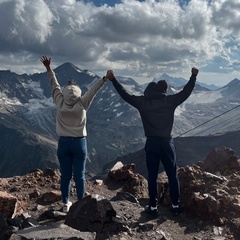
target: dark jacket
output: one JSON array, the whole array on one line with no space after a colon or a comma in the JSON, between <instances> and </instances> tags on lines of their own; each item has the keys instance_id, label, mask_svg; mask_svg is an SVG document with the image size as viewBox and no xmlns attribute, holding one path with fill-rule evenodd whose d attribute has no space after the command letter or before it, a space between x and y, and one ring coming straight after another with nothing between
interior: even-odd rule
<instances>
[{"instance_id":1,"label":"dark jacket","mask_svg":"<svg viewBox=\"0 0 240 240\"><path fill-rule=\"evenodd\" d=\"M121 97L127 102L138 110L140 114L142 121L146 137L158 137L171 138L171 133L173 125L174 119L174 113L175 109L189 97L195 85L196 77L195 75L192 75L187 83L181 91L175 94L171 95L167 95L162 92L157 83L151 82L147 87L142 96L136 96L129 93L126 90L115 78L113 81L113 85Z\"/></svg>"}]
</instances>

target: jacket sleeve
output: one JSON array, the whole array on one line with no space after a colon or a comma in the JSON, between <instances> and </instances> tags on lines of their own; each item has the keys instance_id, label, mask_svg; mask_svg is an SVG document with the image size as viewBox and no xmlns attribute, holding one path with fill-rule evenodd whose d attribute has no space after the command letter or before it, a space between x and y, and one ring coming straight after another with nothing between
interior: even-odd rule
<instances>
[{"instance_id":1,"label":"jacket sleeve","mask_svg":"<svg viewBox=\"0 0 240 240\"><path fill-rule=\"evenodd\" d=\"M62 101L63 97L61 88L59 84L55 74L53 70L49 71L48 70L48 75L50 79L50 83L52 92L52 96L55 104L57 105L58 102Z\"/></svg>"},{"instance_id":2,"label":"jacket sleeve","mask_svg":"<svg viewBox=\"0 0 240 240\"><path fill-rule=\"evenodd\" d=\"M106 80L102 78L103 79L98 80L82 97L81 99L81 103L83 106L86 111L90 106L92 101L96 94L104 84L105 84Z\"/></svg>"},{"instance_id":3,"label":"jacket sleeve","mask_svg":"<svg viewBox=\"0 0 240 240\"><path fill-rule=\"evenodd\" d=\"M174 105L178 106L179 105L183 103L191 94L194 88L196 80L196 75L192 74L189 80L182 90L176 94L172 95L174 101Z\"/></svg>"},{"instance_id":4,"label":"jacket sleeve","mask_svg":"<svg viewBox=\"0 0 240 240\"><path fill-rule=\"evenodd\" d=\"M139 98L141 96L136 96L132 94L129 93L117 80L118 79L113 79L112 82L114 87L121 97L121 98L131 105L136 108L138 108L140 103Z\"/></svg>"}]
</instances>

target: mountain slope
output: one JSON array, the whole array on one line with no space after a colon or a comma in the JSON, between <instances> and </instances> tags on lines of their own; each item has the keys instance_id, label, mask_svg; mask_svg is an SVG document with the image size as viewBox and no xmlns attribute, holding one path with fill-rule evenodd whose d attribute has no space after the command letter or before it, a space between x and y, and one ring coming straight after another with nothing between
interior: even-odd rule
<instances>
[{"instance_id":1,"label":"mountain slope","mask_svg":"<svg viewBox=\"0 0 240 240\"><path fill-rule=\"evenodd\" d=\"M56 156L56 142L42 136L34 133L24 128L18 127L14 127L6 126L0 123L0 127L1 143L0 150L1 162L0 160L1 177L8 177L20 175L27 172L30 169L44 169L48 167L55 168L59 168L58 162Z\"/></svg>"},{"instance_id":2,"label":"mountain slope","mask_svg":"<svg viewBox=\"0 0 240 240\"><path fill-rule=\"evenodd\" d=\"M214 149L218 147L228 147L234 150L236 156L240 157L240 131L233 131L235 132L230 132L223 134L218 134L209 136L191 137L179 137L175 139L174 138L175 148L176 146L177 162L178 166L181 167L194 164L200 161L204 161L210 152ZM147 169L145 161L145 153L144 148L134 153L131 153L125 156L117 158L116 160L105 165L103 169L103 174L107 172L110 167L117 161L120 161L125 164L129 164L134 163L136 166L135 170L146 178L147 178ZM159 170L160 172L164 171L164 167L160 164Z\"/></svg>"},{"instance_id":3,"label":"mountain slope","mask_svg":"<svg viewBox=\"0 0 240 240\"><path fill-rule=\"evenodd\" d=\"M56 110L51 95L50 85L47 73L38 73L30 75L25 74L21 75L16 74L9 71L0 71L0 126L4 132L2 136L7 137L9 134L8 140L0 141L0 148L2 152L2 156L0 162L0 176L10 176L18 172L18 174L24 174L29 171L34 166L41 168L46 165L51 165L58 166L56 155L57 136L55 130L55 122ZM141 150L144 146L145 138L143 129L139 114L136 110L120 98L116 91L113 87L111 82L107 82L95 97L87 114L88 152L87 170L95 174L102 172L103 166L119 157ZM215 90L211 90L201 87L198 82L192 94L186 102L177 108L175 112L175 122L173 130L173 137L184 136L207 136L211 134L240 130L240 126L238 116L240 114L239 87L240 81L236 78L232 82L222 88ZM64 87L68 80L76 81L81 87L83 95L92 84L101 77L87 70L82 70L70 63L65 63L54 70L61 86ZM131 78L125 78L118 75L118 79L128 91L138 95L143 94L144 88ZM169 85L169 94L177 92L182 88ZM26 159L22 165L14 165L20 159ZM13 147L9 148L9 146L14 146L15 155L9 155ZM31 144L28 143L29 139L36 139L31 141ZM41 145L41 150L36 150ZM169 81L173 83L175 78ZM215 118L221 114L221 118ZM27 150L22 151L26 146Z\"/></svg>"}]
</instances>

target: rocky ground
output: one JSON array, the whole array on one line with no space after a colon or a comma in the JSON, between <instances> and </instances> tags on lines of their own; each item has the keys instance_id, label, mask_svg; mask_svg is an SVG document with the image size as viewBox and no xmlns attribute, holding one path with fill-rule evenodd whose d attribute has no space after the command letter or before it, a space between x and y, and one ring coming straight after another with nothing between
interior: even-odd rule
<instances>
[{"instance_id":1,"label":"rocky ground","mask_svg":"<svg viewBox=\"0 0 240 240\"><path fill-rule=\"evenodd\" d=\"M47 169L43 171L35 170L26 175L0 179L0 240L21 240L31 239L40 240L54 239L58 240L62 239L107 240L137 240L141 239L182 240L240 240L240 224L239 180L240 164L239 159L235 157L231 151L221 149L211 153L207 162L179 169L179 174L181 185L184 211L179 216L174 216L170 210L168 192L162 187L166 185L166 177L163 172L159 177L159 188L160 194L159 217L153 218L143 211L148 202L146 179L134 172L134 165L123 166L118 163L111 171L106 179L95 179L87 181L87 195L95 199L106 199L105 206L94 206L86 214L94 220L94 214L100 210L101 220L96 219L87 227L88 231L79 231L64 223L66 218L70 218L72 222L80 220L74 218L74 212L78 211L80 204L87 212L86 204L88 200L83 203L76 202L74 183L72 185L71 199L75 204L67 215L62 212L61 196L59 183L60 175L58 170ZM112 207L111 212L111 218L109 218L109 203ZM216 165L213 159L217 159L222 164ZM209 173L212 167L218 172Z\"/></svg>"}]
</instances>

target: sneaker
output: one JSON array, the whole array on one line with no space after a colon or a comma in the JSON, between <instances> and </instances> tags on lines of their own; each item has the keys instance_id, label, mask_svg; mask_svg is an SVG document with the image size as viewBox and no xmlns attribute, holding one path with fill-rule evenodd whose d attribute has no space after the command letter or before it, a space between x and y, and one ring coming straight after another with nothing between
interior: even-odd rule
<instances>
[{"instance_id":1,"label":"sneaker","mask_svg":"<svg viewBox=\"0 0 240 240\"><path fill-rule=\"evenodd\" d=\"M172 205L171 210L174 215L174 216L178 216L181 212L181 207L180 209L179 205Z\"/></svg>"},{"instance_id":2,"label":"sneaker","mask_svg":"<svg viewBox=\"0 0 240 240\"><path fill-rule=\"evenodd\" d=\"M157 207L146 206L148 207L145 209L145 212L153 217L158 217L158 211Z\"/></svg>"},{"instance_id":3,"label":"sneaker","mask_svg":"<svg viewBox=\"0 0 240 240\"><path fill-rule=\"evenodd\" d=\"M72 202L68 201L67 203L63 205L63 212L67 213L72 205Z\"/></svg>"}]
</instances>

